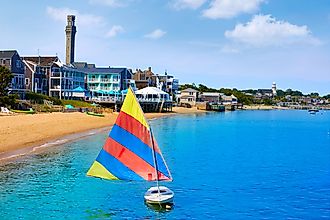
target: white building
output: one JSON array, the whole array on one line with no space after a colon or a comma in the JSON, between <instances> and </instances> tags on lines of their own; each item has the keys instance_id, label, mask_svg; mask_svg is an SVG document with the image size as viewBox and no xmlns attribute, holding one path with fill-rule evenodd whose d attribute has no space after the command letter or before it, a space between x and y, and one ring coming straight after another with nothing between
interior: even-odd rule
<instances>
[{"instance_id":1,"label":"white building","mask_svg":"<svg viewBox=\"0 0 330 220\"><path fill-rule=\"evenodd\" d=\"M155 87L146 87L135 92L136 96L139 101L158 102L166 102L171 101L169 94Z\"/></svg>"}]
</instances>

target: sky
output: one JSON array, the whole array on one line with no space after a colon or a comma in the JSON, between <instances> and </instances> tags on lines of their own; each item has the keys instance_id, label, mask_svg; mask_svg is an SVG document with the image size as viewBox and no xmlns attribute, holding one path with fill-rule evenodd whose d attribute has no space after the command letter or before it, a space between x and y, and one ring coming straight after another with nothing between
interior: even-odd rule
<instances>
[{"instance_id":1,"label":"sky","mask_svg":"<svg viewBox=\"0 0 330 220\"><path fill-rule=\"evenodd\" d=\"M16 49L21 56L36 55L58 55L61 60L65 62L65 37L66 15L75 14L77 28L75 61L85 61L101 67L108 66L123 66L133 69L147 69L150 65L155 73L162 74L166 71L180 80L180 84L187 83L203 84L215 88L231 88L244 89L271 88L272 83L276 82L278 88L285 90L289 88L307 93L318 92L322 95L330 94L330 0L156 0L60 0L26 1L13 0L1 2L0 25L0 50Z\"/></svg>"}]
</instances>

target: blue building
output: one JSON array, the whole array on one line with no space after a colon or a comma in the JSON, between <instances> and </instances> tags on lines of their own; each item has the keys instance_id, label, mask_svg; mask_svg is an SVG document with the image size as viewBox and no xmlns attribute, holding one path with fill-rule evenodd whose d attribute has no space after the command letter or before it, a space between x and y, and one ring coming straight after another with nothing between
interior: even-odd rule
<instances>
[{"instance_id":1,"label":"blue building","mask_svg":"<svg viewBox=\"0 0 330 220\"><path fill-rule=\"evenodd\" d=\"M25 82L24 84L25 76L25 66L20 56L16 50L7 50L3 51L0 51L0 65L3 66L7 67L11 72L13 74L13 78L11 83L9 87L9 94L17 94L21 97L19 98L24 98L25 90Z\"/></svg>"},{"instance_id":2,"label":"blue building","mask_svg":"<svg viewBox=\"0 0 330 220\"><path fill-rule=\"evenodd\" d=\"M113 103L117 101L118 99L121 100L122 91L124 91L130 87L135 88L135 82L132 78L132 70L122 67L118 68L108 67L96 67L95 64L88 64L85 62L76 62L72 64L80 71L84 72L86 75L85 85L90 94L89 97L86 97L87 100L92 100L98 102L104 102Z\"/></svg>"}]
</instances>

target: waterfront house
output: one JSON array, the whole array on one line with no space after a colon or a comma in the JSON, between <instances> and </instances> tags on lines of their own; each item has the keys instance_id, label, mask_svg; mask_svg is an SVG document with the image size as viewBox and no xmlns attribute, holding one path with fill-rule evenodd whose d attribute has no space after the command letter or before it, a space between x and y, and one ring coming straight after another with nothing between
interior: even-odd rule
<instances>
[{"instance_id":1,"label":"waterfront house","mask_svg":"<svg viewBox=\"0 0 330 220\"><path fill-rule=\"evenodd\" d=\"M221 97L222 93L210 92L203 92L200 96L200 101L202 102L219 103L220 103L221 99Z\"/></svg>"},{"instance_id":2,"label":"waterfront house","mask_svg":"<svg viewBox=\"0 0 330 220\"><path fill-rule=\"evenodd\" d=\"M187 89L181 91L181 93L179 98L179 102L182 106L183 105L189 104L191 106L195 106L196 104L197 99L199 95L199 91L196 90L191 88L187 88Z\"/></svg>"},{"instance_id":3,"label":"waterfront house","mask_svg":"<svg viewBox=\"0 0 330 220\"><path fill-rule=\"evenodd\" d=\"M85 98L88 100L92 100L98 102L103 102L114 103L118 100L122 100L121 94L123 93L120 91L124 91L131 87L135 90L135 82L132 78L132 73L129 69L122 67L118 68L108 67L96 67L95 64L88 64L85 62L76 62L72 64L80 71L86 73L86 88L90 93L88 97Z\"/></svg>"},{"instance_id":4,"label":"waterfront house","mask_svg":"<svg viewBox=\"0 0 330 220\"><path fill-rule=\"evenodd\" d=\"M262 99L267 98L271 98L275 95L274 94L272 89L258 89L256 94L256 98Z\"/></svg>"},{"instance_id":5,"label":"waterfront house","mask_svg":"<svg viewBox=\"0 0 330 220\"><path fill-rule=\"evenodd\" d=\"M175 78L171 75L168 75L166 71L164 75L162 75L153 73L151 67L147 68L149 69L143 71L139 69L136 69L136 71L133 75L133 79L135 80L136 86L139 90L140 89L147 87L156 87L161 90L168 93L172 96L172 99L178 92L179 84L179 80Z\"/></svg>"},{"instance_id":6,"label":"waterfront house","mask_svg":"<svg viewBox=\"0 0 330 220\"><path fill-rule=\"evenodd\" d=\"M52 68L55 62L59 61L59 58L56 56L26 56L22 58L25 65L25 86L28 91L49 95L49 79L51 75Z\"/></svg>"},{"instance_id":7,"label":"waterfront house","mask_svg":"<svg viewBox=\"0 0 330 220\"><path fill-rule=\"evenodd\" d=\"M222 101L222 104L225 105L236 105L238 104L238 100L237 97L236 97L233 95L228 96L226 95L222 95L221 97Z\"/></svg>"},{"instance_id":8,"label":"waterfront house","mask_svg":"<svg viewBox=\"0 0 330 220\"><path fill-rule=\"evenodd\" d=\"M161 90L170 94L171 94L172 97L176 95L177 95L179 86L179 80L175 78L171 75L168 75L166 71L164 75L160 75L156 74L157 88L161 89Z\"/></svg>"},{"instance_id":9,"label":"waterfront house","mask_svg":"<svg viewBox=\"0 0 330 220\"><path fill-rule=\"evenodd\" d=\"M79 97L75 97L74 94L74 89L79 88L77 87L85 88L85 73L82 71L74 67L73 65L69 64L68 65L63 63L59 60L55 62L54 62L51 68L51 73L49 79L49 95L53 97L56 97L60 99L70 99L81 98Z\"/></svg>"},{"instance_id":10,"label":"waterfront house","mask_svg":"<svg viewBox=\"0 0 330 220\"><path fill-rule=\"evenodd\" d=\"M155 87L146 87L135 92L136 96L139 101L145 101L156 102L171 101L169 94Z\"/></svg>"},{"instance_id":11,"label":"waterfront house","mask_svg":"<svg viewBox=\"0 0 330 220\"><path fill-rule=\"evenodd\" d=\"M172 101L169 94L155 87L146 87L135 92L137 98L144 112L155 112L168 111L172 111Z\"/></svg>"},{"instance_id":12,"label":"waterfront house","mask_svg":"<svg viewBox=\"0 0 330 220\"><path fill-rule=\"evenodd\" d=\"M3 50L5 51L0 51L0 65L3 66L7 67L11 72L13 74L13 78L11 83L9 87L9 94L18 94L21 99L24 98L25 94L25 87L24 83L25 75L25 66L20 56L16 50Z\"/></svg>"},{"instance_id":13,"label":"waterfront house","mask_svg":"<svg viewBox=\"0 0 330 220\"><path fill-rule=\"evenodd\" d=\"M157 85L157 80L156 76L152 71L151 67L148 67L148 69L143 71L140 69L136 69L136 71L133 75L133 80L135 80L136 86L138 89L142 89L149 86L150 87L156 87Z\"/></svg>"}]
</instances>

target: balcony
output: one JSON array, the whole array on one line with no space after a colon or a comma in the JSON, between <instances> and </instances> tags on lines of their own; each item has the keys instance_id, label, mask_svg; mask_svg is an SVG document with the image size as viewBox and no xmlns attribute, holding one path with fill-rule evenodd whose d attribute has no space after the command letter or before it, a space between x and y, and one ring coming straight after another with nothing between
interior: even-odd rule
<instances>
[{"instance_id":1,"label":"balcony","mask_svg":"<svg viewBox=\"0 0 330 220\"><path fill-rule=\"evenodd\" d=\"M89 88L88 86L89 90L100 90L100 87L96 86L89 86Z\"/></svg>"},{"instance_id":2,"label":"balcony","mask_svg":"<svg viewBox=\"0 0 330 220\"><path fill-rule=\"evenodd\" d=\"M95 82L99 82L101 81L97 78L87 78L87 82L93 82L91 83Z\"/></svg>"}]
</instances>

